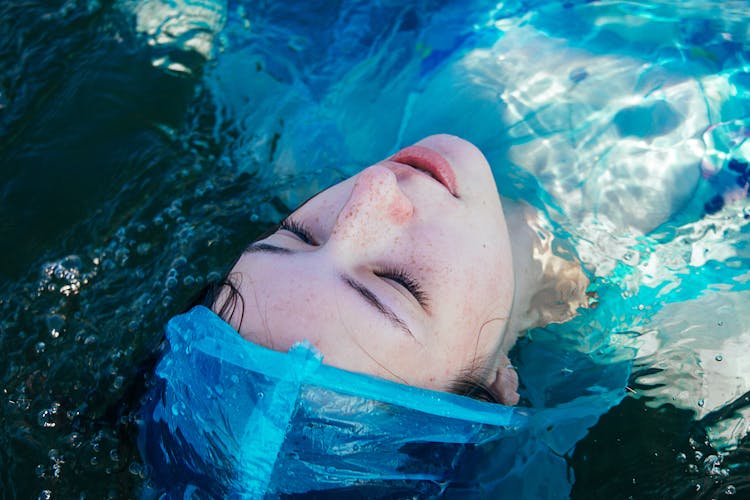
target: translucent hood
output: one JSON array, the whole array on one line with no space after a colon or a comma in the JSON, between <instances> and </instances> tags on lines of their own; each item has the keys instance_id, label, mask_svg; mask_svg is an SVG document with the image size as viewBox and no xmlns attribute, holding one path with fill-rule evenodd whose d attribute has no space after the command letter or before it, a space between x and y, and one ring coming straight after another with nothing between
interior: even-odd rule
<instances>
[{"instance_id":1,"label":"translucent hood","mask_svg":"<svg viewBox=\"0 0 750 500\"><path fill-rule=\"evenodd\" d=\"M309 344L299 344L284 354L248 342L208 308L198 307L171 320L167 327L168 350L156 368L156 384L144 409L139 444L152 473L146 496L154 494L228 496L253 498L282 496L313 492L360 494L372 497L415 495L434 496L449 493L485 496L500 493L529 498L555 498L568 495L572 481L564 457L600 415L621 398L628 369L603 373L612 389L567 400L553 408L540 409L502 406L445 393L416 388L322 365L322 356ZM545 393L545 387L535 387L536 393ZM590 381L601 387L601 380Z\"/></svg>"}]
</instances>

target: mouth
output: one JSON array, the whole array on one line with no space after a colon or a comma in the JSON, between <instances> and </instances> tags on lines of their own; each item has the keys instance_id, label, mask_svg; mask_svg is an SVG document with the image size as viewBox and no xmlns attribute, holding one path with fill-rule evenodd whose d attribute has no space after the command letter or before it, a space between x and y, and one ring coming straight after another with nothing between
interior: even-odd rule
<instances>
[{"instance_id":1,"label":"mouth","mask_svg":"<svg viewBox=\"0 0 750 500\"><path fill-rule=\"evenodd\" d=\"M455 197L457 197L457 184L455 174L448 161L436 151L420 145L413 145L399 151L388 160L409 166L430 176L441 184Z\"/></svg>"}]
</instances>

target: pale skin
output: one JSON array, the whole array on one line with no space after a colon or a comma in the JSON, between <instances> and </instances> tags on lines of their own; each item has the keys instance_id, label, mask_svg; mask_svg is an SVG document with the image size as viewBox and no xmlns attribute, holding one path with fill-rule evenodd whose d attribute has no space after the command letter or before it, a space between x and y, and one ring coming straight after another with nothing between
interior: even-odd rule
<instances>
[{"instance_id":1,"label":"pale skin","mask_svg":"<svg viewBox=\"0 0 750 500\"><path fill-rule=\"evenodd\" d=\"M528 294L513 293L533 280L528 238L520 238L515 249L492 174L484 155L472 144L452 135L430 136L313 197L289 216L275 233L249 247L229 273L245 304L226 319L246 339L274 350L285 351L298 341L309 340L323 355L326 364L432 390L446 390L469 370L505 404L516 404L518 380L505 355L514 342L518 331L536 323L526 312L531 310Z\"/></svg>"}]
</instances>

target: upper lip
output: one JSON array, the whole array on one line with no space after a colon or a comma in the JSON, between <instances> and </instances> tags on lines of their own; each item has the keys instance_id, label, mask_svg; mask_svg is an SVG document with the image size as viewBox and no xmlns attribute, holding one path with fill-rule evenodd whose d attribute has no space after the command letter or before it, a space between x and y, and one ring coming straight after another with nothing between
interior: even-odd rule
<instances>
[{"instance_id":1,"label":"upper lip","mask_svg":"<svg viewBox=\"0 0 750 500\"><path fill-rule=\"evenodd\" d=\"M454 197L457 197L457 186L455 174L450 164L441 154L434 150L420 145L413 145L401 150L388 159L391 161L407 165L430 175L443 185Z\"/></svg>"}]
</instances>

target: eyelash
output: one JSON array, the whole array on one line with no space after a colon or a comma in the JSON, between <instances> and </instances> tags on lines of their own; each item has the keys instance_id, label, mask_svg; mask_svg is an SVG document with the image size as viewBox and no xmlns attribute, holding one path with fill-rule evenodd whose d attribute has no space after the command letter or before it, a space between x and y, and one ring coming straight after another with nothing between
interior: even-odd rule
<instances>
[{"instance_id":1,"label":"eyelash","mask_svg":"<svg viewBox=\"0 0 750 500\"><path fill-rule=\"evenodd\" d=\"M388 279L398 283L411 293L422 306L426 307L428 302L426 294L417 280L413 278L413 276L404 269L392 267L389 267L375 273L379 277Z\"/></svg>"},{"instance_id":2,"label":"eyelash","mask_svg":"<svg viewBox=\"0 0 750 500\"><path fill-rule=\"evenodd\" d=\"M310 245L317 246L317 245L311 231L301 222L287 218L279 225L279 229L288 231L292 233L305 243Z\"/></svg>"},{"instance_id":3,"label":"eyelash","mask_svg":"<svg viewBox=\"0 0 750 500\"><path fill-rule=\"evenodd\" d=\"M407 291L413 295L420 305L427 308L428 299L426 294L417 280L408 272L402 268L392 267L387 267L375 273L376 276L394 281L404 287ZM279 229L288 231L292 233L305 243L311 245L318 246L308 227L301 222L296 220L287 218L280 224Z\"/></svg>"}]
</instances>

